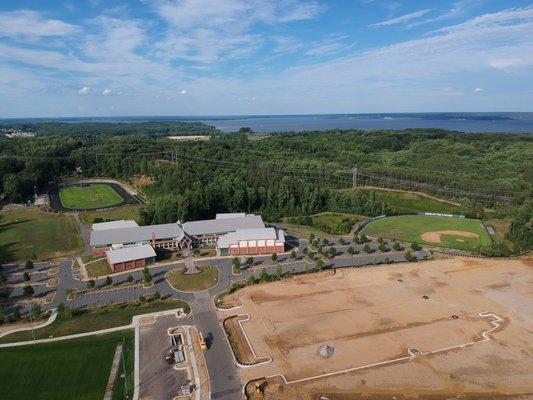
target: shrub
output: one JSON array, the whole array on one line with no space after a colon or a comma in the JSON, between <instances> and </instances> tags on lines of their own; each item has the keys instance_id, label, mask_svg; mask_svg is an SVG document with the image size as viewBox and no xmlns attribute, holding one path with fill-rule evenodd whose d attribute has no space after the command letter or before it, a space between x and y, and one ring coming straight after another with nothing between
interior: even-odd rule
<instances>
[{"instance_id":1,"label":"shrub","mask_svg":"<svg viewBox=\"0 0 533 400\"><path fill-rule=\"evenodd\" d=\"M94 279L89 279L91 280L87 281L87 285L86 283L87 288L94 288L96 284Z\"/></svg>"},{"instance_id":2,"label":"shrub","mask_svg":"<svg viewBox=\"0 0 533 400\"><path fill-rule=\"evenodd\" d=\"M29 260L27 260L25 264L25 268L28 269L32 269L34 268L34 264L33 261Z\"/></svg>"},{"instance_id":3,"label":"shrub","mask_svg":"<svg viewBox=\"0 0 533 400\"><path fill-rule=\"evenodd\" d=\"M363 251L368 254L372 252L372 251L371 247L367 244L365 244L364 248L363 246Z\"/></svg>"},{"instance_id":4,"label":"shrub","mask_svg":"<svg viewBox=\"0 0 533 400\"><path fill-rule=\"evenodd\" d=\"M105 280L105 285L108 286L112 285L113 281L111 277L109 276L107 276Z\"/></svg>"},{"instance_id":5,"label":"shrub","mask_svg":"<svg viewBox=\"0 0 533 400\"><path fill-rule=\"evenodd\" d=\"M34 295L35 292L32 286L30 285L25 285L23 289L23 295L27 297Z\"/></svg>"},{"instance_id":6,"label":"shrub","mask_svg":"<svg viewBox=\"0 0 533 400\"><path fill-rule=\"evenodd\" d=\"M417 242L413 242L411 245L411 249L414 251L418 251L422 249L422 248Z\"/></svg>"},{"instance_id":7,"label":"shrub","mask_svg":"<svg viewBox=\"0 0 533 400\"><path fill-rule=\"evenodd\" d=\"M24 281L29 281L30 279L30 275L27 271L23 273L23 277Z\"/></svg>"},{"instance_id":8,"label":"shrub","mask_svg":"<svg viewBox=\"0 0 533 400\"><path fill-rule=\"evenodd\" d=\"M393 243L393 248L395 251L399 251L403 250L403 249L400 243L396 241L396 242Z\"/></svg>"}]
</instances>

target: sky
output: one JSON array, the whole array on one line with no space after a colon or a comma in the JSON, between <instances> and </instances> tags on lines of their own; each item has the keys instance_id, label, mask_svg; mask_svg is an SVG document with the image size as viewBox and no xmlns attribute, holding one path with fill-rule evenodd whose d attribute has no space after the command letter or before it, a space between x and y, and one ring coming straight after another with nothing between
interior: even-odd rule
<instances>
[{"instance_id":1,"label":"sky","mask_svg":"<svg viewBox=\"0 0 533 400\"><path fill-rule=\"evenodd\" d=\"M533 1L512 0L416 0L274 0L8 0L0 1L0 118L25 117L292 114L393 112L533 111Z\"/></svg>"}]
</instances>

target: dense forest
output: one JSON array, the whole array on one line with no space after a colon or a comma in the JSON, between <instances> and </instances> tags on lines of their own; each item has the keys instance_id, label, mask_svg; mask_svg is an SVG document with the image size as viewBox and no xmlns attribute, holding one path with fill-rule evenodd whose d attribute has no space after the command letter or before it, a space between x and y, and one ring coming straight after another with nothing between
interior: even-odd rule
<instances>
[{"instance_id":1,"label":"dense forest","mask_svg":"<svg viewBox=\"0 0 533 400\"><path fill-rule=\"evenodd\" d=\"M115 134L54 133L49 129L33 138L0 139L0 188L7 201L21 202L31 196L35 184L42 193L51 183L80 169L82 175L130 179L136 174L153 178L153 183L142 188L151 200L141 210L142 223L158 223L212 217L215 213L240 211L260 212L266 220L275 221L284 216L303 216L325 211L346 212L369 216L392 213L392 209L369 192L337 190L350 187L354 183L351 168L358 165L358 185L389 186L424 191L461 202L467 216L481 217L486 207L494 209L493 216L513 218L511 237L517 248L533 247L532 229L533 135L519 134L469 134L431 130L381 131L364 132L356 130L255 135L248 133L230 133L210 132L210 140L175 142L159 136L160 123L132 124L129 129L141 133L127 134L118 127ZM186 134L198 134L197 130L192 129Z\"/></svg>"},{"instance_id":2,"label":"dense forest","mask_svg":"<svg viewBox=\"0 0 533 400\"><path fill-rule=\"evenodd\" d=\"M214 127L198 122L164 121L158 121L154 122L118 122L114 123L96 122L77 122L73 123L59 122L20 123L5 125L0 125L0 128L35 133L38 135L118 135L143 134L152 136L189 135L208 135L217 131Z\"/></svg>"}]
</instances>

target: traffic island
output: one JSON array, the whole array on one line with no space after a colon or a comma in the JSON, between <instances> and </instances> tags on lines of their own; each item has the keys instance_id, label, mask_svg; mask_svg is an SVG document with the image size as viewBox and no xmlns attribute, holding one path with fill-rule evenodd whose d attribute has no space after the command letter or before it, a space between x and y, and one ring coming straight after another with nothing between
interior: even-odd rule
<instances>
[{"instance_id":1,"label":"traffic island","mask_svg":"<svg viewBox=\"0 0 533 400\"><path fill-rule=\"evenodd\" d=\"M218 280L218 268L211 266L207 266L198 268L200 272L195 274L186 274L184 268L174 269L166 274L166 278L172 288L177 291L186 292L195 292L209 289L217 284Z\"/></svg>"}]
</instances>

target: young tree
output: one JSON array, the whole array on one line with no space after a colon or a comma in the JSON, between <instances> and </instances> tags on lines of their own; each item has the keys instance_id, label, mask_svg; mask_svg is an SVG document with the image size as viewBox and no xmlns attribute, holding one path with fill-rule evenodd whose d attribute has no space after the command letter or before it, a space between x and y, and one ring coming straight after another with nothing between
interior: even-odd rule
<instances>
[{"instance_id":1,"label":"young tree","mask_svg":"<svg viewBox=\"0 0 533 400\"><path fill-rule=\"evenodd\" d=\"M408 261L412 261L413 259L413 258L412 254L410 250L407 250L404 255L404 256L407 262Z\"/></svg>"},{"instance_id":2,"label":"young tree","mask_svg":"<svg viewBox=\"0 0 533 400\"><path fill-rule=\"evenodd\" d=\"M307 255L309 250L308 249L307 247L303 247L305 248L301 248L303 249L301 250L304 255Z\"/></svg>"},{"instance_id":3,"label":"young tree","mask_svg":"<svg viewBox=\"0 0 533 400\"><path fill-rule=\"evenodd\" d=\"M20 320L21 319L21 315L19 307L15 306L11 315L12 320L15 322Z\"/></svg>"},{"instance_id":4,"label":"young tree","mask_svg":"<svg viewBox=\"0 0 533 400\"><path fill-rule=\"evenodd\" d=\"M144 282L147 284L152 282L152 277L148 268L146 266L143 270L143 274Z\"/></svg>"},{"instance_id":5,"label":"young tree","mask_svg":"<svg viewBox=\"0 0 533 400\"><path fill-rule=\"evenodd\" d=\"M297 255L295 250L292 250L290 254L290 258L294 260L295 259L297 258Z\"/></svg>"},{"instance_id":6,"label":"young tree","mask_svg":"<svg viewBox=\"0 0 533 400\"><path fill-rule=\"evenodd\" d=\"M249 268L253 266L254 262L254 258L252 257L247 257L246 262L247 267Z\"/></svg>"},{"instance_id":7,"label":"young tree","mask_svg":"<svg viewBox=\"0 0 533 400\"><path fill-rule=\"evenodd\" d=\"M355 250L353 246L350 246L349 248L348 246L347 253L351 255L352 261L352 266L353 264L353 259L355 252Z\"/></svg>"},{"instance_id":8,"label":"young tree","mask_svg":"<svg viewBox=\"0 0 533 400\"><path fill-rule=\"evenodd\" d=\"M271 258L273 262L277 262L278 261L278 257L276 253L273 253L271 257Z\"/></svg>"},{"instance_id":9,"label":"young tree","mask_svg":"<svg viewBox=\"0 0 533 400\"><path fill-rule=\"evenodd\" d=\"M315 236L312 232L309 236L309 242L311 243L315 240Z\"/></svg>"},{"instance_id":10,"label":"young tree","mask_svg":"<svg viewBox=\"0 0 533 400\"><path fill-rule=\"evenodd\" d=\"M326 238L325 237L322 241L323 245L329 245L329 240Z\"/></svg>"},{"instance_id":11,"label":"young tree","mask_svg":"<svg viewBox=\"0 0 533 400\"><path fill-rule=\"evenodd\" d=\"M4 274L0 272L0 286L4 286L7 282L7 278Z\"/></svg>"},{"instance_id":12,"label":"young tree","mask_svg":"<svg viewBox=\"0 0 533 400\"><path fill-rule=\"evenodd\" d=\"M86 287L90 289L95 287L96 283L94 279L89 279L91 280L87 281Z\"/></svg>"},{"instance_id":13,"label":"young tree","mask_svg":"<svg viewBox=\"0 0 533 400\"><path fill-rule=\"evenodd\" d=\"M23 295L27 297L33 296L35 292L32 286L31 285L27 285L23 287Z\"/></svg>"},{"instance_id":14,"label":"young tree","mask_svg":"<svg viewBox=\"0 0 533 400\"><path fill-rule=\"evenodd\" d=\"M28 269L32 269L34 268L34 264L33 261L29 260L27 260L25 264L25 268Z\"/></svg>"},{"instance_id":15,"label":"young tree","mask_svg":"<svg viewBox=\"0 0 533 400\"><path fill-rule=\"evenodd\" d=\"M108 286L112 285L113 283L113 281L111 277L109 276L107 276L105 280L105 285Z\"/></svg>"},{"instance_id":16,"label":"young tree","mask_svg":"<svg viewBox=\"0 0 533 400\"><path fill-rule=\"evenodd\" d=\"M160 300L161 299L161 295L159 291L156 291L154 295L154 299L156 300Z\"/></svg>"},{"instance_id":17,"label":"young tree","mask_svg":"<svg viewBox=\"0 0 533 400\"><path fill-rule=\"evenodd\" d=\"M368 254L371 253L372 249L371 248L368 244L365 244L364 248L363 246L363 251Z\"/></svg>"},{"instance_id":18,"label":"young tree","mask_svg":"<svg viewBox=\"0 0 533 400\"><path fill-rule=\"evenodd\" d=\"M390 259L387 257L385 257L384 262L385 264L389 264L390 263Z\"/></svg>"},{"instance_id":19,"label":"young tree","mask_svg":"<svg viewBox=\"0 0 533 400\"><path fill-rule=\"evenodd\" d=\"M393 245L393 249L396 251L401 251L403 249L400 243L396 241L395 241Z\"/></svg>"},{"instance_id":20,"label":"young tree","mask_svg":"<svg viewBox=\"0 0 533 400\"><path fill-rule=\"evenodd\" d=\"M346 243L345 239L341 237L339 240L339 244L341 245L345 245Z\"/></svg>"},{"instance_id":21,"label":"young tree","mask_svg":"<svg viewBox=\"0 0 533 400\"><path fill-rule=\"evenodd\" d=\"M131 283L132 281L133 283L134 279L132 275L130 275L132 274L128 275L127 280L127 282Z\"/></svg>"},{"instance_id":22,"label":"young tree","mask_svg":"<svg viewBox=\"0 0 533 400\"><path fill-rule=\"evenodd\" d=\"M270 276L265 268L263 268L260 275L259 280L262 282L268 282L270 280Z\"/></svg>"},{"instance_id":23,"label":"young tree","mask_svg":"<svg viewBox=\"0 0 533 400\"><path fill-rule=\"evenodd\" d=\"M384 243L384 241L383 237L378 237L377 241L379 245L380 244Z\"/></svg>"},{"instance_id":24,"label":"young tree","mask_svg":"<svg viewBox=\"0 0 533 400\"><path fill-rule=\"evenodd\" d=\"M281 265L278 264L278 265L276 269L276 279L279 280L281 279L283 275L283 271Z\"/></svg>"},{"instance_id":25,"label":"young tree","mask_svg":"<svg viewBox=\"0 0 533 400\"><path fill-rule=\"evenodd\" d=\"M414 251L418 251L421 250L421 246L416 242L413 242L411 245L411 249Z\"/></svg>"},{"instance_id":26,"label":"young tree","mask_svg":"<svg viewBox=\"0 0 533 400\"><path fill-rule=\"evenodd\" d=\"M378 250L382 252L386 252L388 250L384 244L385 243L380 243L378 247Z\"/></svg>"},{"instance_id":27,"label":"young tree","mask_svg":"<svg viewBox=\"0 0 533 400\"><path fill-rule=\"evenodd\" d=\"M356 244L360 244L360 238L356 235L354 235L353 240L354 243Z\"/></svg>"},{"instance_id":28,"label":"young tree","mask_svg":"<svg viewBox=\"0 0 533 400\"><path fill-rule=\"evenodd\" d=\"M323 260L320 257L316 262L316 266L318 271L322 271L322 268L323 270L325 264Z\"/></svg>"},{"instance_id":29,"label":"young tree","mask_svg":"<svg viewBox=\"0 0 533 400\"><path fill-rule=\"evenodd\" d=\"M248 279L248 283L251 284L255 284L257 282L257 278L252 274Z\"/></svg>"},{"instance_id":30,"label":"young tree","mask_svg":"<svg viewBox=\"0 0 533 400\"><path fill-rule=\"evenodd\" d=\"M332 245L329 249L329 255L330 257L334 257L336 254L336 248L333 246Z\"/></svg>"},{"instance_id":31,"label":"young tree","mask_svg":"<svg viewBox=\"0 0 533 400\"><path fill-rule=\"evenodd\" d=\"M23 273L23 277L24 281L29 281L31 279L30 275L27 271Z\"/></svg>"},{"instance_id":32,"label":"young tree","mask_svg":"<svg viewBox=\"0 0 533 400\"><path fill-rule=\"evenodd\" d=\"M360 236L360 239L361 243L365 243L369 241L366 235L365 236L364 234Z\"/></svg>"},{"instance_id":33,"label":"young tree","mask_svg":"<svg viewBox=\"0 0 533 400\"><path fill-rule=\"evenodd\" d=\"M236 257L234 257L232 263L234 269L239 270L240 270L241 266L241 264L238 258Z\"/></svg>"},{"instance_id":34,"label":"young tree","mask_svg":"<svg viewBox=\"0 0 533 400\"><path fill-rule=\"evenodd\" d=\"M42 310L41 305L37 303L33 305L31 310L33 319L37 319L40 318L41 314L42 314Z\"/></svg>"}]
</instances>

